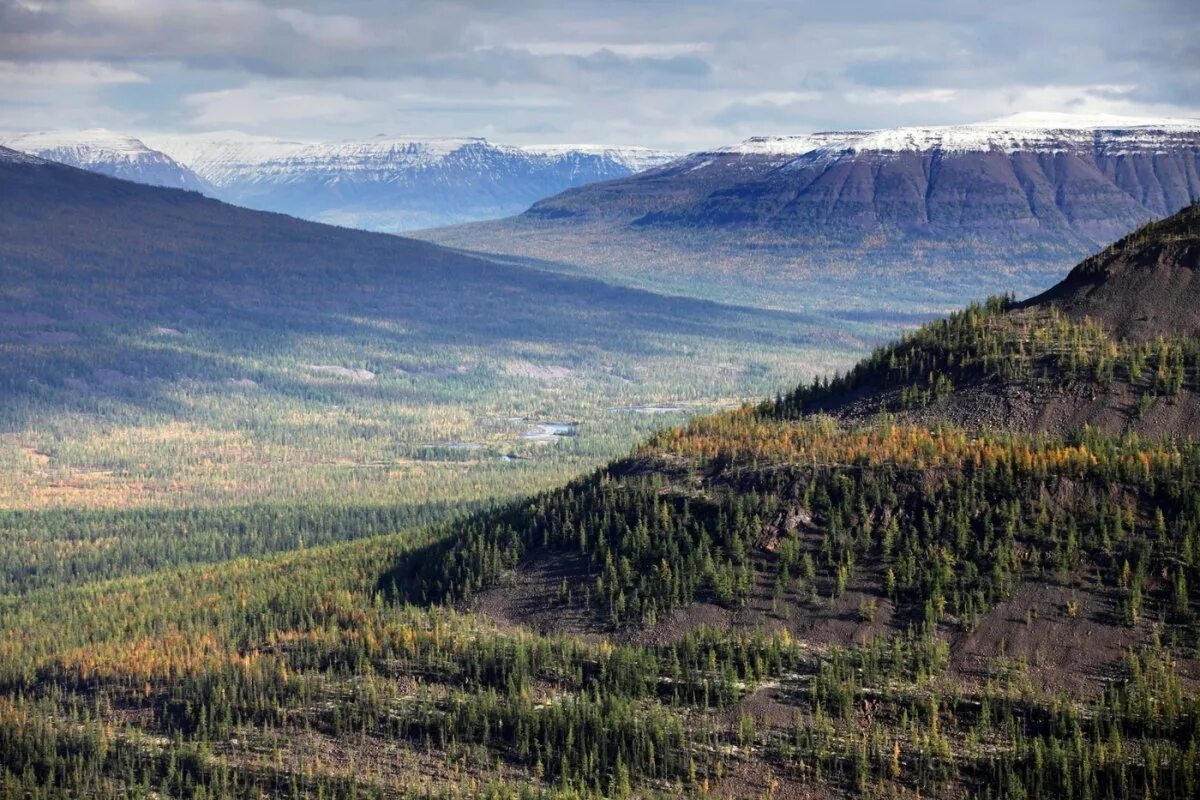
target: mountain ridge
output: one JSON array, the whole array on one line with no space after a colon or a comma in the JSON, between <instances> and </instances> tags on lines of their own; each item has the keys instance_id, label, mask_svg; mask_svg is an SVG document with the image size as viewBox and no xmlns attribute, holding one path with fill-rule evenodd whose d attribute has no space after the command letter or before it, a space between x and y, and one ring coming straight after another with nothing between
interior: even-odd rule
<instances>
[{"instance_id":1,"label":"mountain ridge","mask_svg":"<svg viewBox=\"0 0 1200 800\"><path fill-rule=\"evenodd\" d=\"M1200 123L1170 121L1120 128L1030 126L1019 121L1014 125L898 129L880 132L825 133L777 140L758 138L739 146L696 153L632 177L577 188L538 202L517 218L419 232L420 237L465 250L559 262L630 280L647 279L628 266L636 252L651 281L672 281L674 286L703 285L702 277L732 289L748 280L782 291L790 302L836 292L845 305L860 293L887 286L887 302L904 303L915 285L944 286L953 306L988 293L1036 294L1082 257L1144 223L1171 214L1200 197Z\"/></svg>"},{"instance_id":2,"label":"mountain ridge","mask_svg":"<svg viewBox=\"0 0 1200 800\"><path fill-rule=\"evenodd\" d=\"M539 199L572 186L628 175L671 159L674 155L648 149L584 145L536 145L521 147L494 144L482 138L445 138L406 136L384 136L340 142L312 143L233 136L229 137L182 136L150 138L152 142L200 174L221 198L241 205L372 230L395 232L453 221L503 216L520 211Z\"/></svg>"},{"instance_id":3,"label":"mountain ridge","mask_svg":"<svg viewBox=\"0 0 1200 800\"><path fill-rule=\"evenodd\" d=\"M510 215L524 210L535 201L572 186L624 176L670 161L674 154L648 148L599 145L498 145L478 137L381 136L338 142L308 142L230 132L134 137L103 129L75 132L48 132L0 137L0 143L61 163L152 185L190 189L238 205L352 227L385 232Z\"/></svg>"}]
</instances>

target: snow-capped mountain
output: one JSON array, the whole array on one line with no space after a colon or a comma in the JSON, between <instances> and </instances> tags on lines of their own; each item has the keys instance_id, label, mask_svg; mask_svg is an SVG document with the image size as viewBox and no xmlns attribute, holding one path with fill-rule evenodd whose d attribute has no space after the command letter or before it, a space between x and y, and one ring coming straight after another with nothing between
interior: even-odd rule
<instances>
[{"instance_id":1,"label":"snow-capped mountain","mask_svg":"<svg viewBox=\"0 0 1200 800\"><path fill-rule=\"evenodd\" d=\"M968 227L1059 231L1086 240L1089 249L1121 234L1132 224L1173 213L1200 195L1200 120L1173 119L1157 120L1051 114L1021 114L973 125L901 128L877 131L824 132L800 136L756 137L736 145L691 154L660 168L612 183L573 190L537 203L525 216L557 220L598 219L645 228L663 226L754 228L802 236L897 231L935 236Z\"/></svg>"},{"instance_id":2,"label":"snow-capped mountain","mask_svg":"<svg viewBox=\"0 0 1200 800\"><path fill-rule=\"evenodd\" d=\"M139 139L104 129L91 129L77 132L42 132L0 137L0 145L57 162L115 177L146 184L201 191L205 191L210 187L191 170L160 151L152 149Z\"/></svg>"},{"instance_id":3,"label":"snow-capped mountain","mask_svg":"<svg viewBox=\"0 0 1200 800\"><path fill-rule=\"evenodd\" d=\"M670 169L681 183L705 186L698 197L652 204L635 222L640 225L695 225L766 228L776 233L831 236L840 241L888 233L925 237L1027 233L1037 238L1053 233L1087 251L1118 237L1146 219L1170 215L1200 196L1200 120L1076 116L1061 114L1019 114L1005 119L970 125L902 128L865 132L836 132L751 142L683 159ZM553 197L533 209L562 212Z\"/></svg>"},{"instance_id":4,"label":"snow-capped mountain","mask_svg":"<svg viewBox=\"0 0 1200 800\"><path fill-rule=\"evenodd\" d=\"M618 147L614 146L581 144L577 145L565 144L563 145L536 145L522 146L519 150L532 156L544 158L548 163L571 163L579 165L592 161L606 162L628 170L629 175L660 166L676 158L676 154L650 148L632 146Z\"/></svg>"},{"instance_id":5,"label":"snow-capped mountain","mask_svg":"<svg viewBox=\"0 0 1200 800\"><path fill-rule=\"evenodd\" d=\"M812 154L828 156L849 153L897 153L919 151L937 151L946 153L993 152L1015 153L1019 152L1062 153L1091 148L1102 151L1106 155L1131 154L1172 150L1182 140L1192 139L1200 128L1200 119L1153 119L1107 115L1078 115L1058 113L1023 112L992 121L955 126L905 127L884 130L827 132L798 136L754 137L736 145L717 149L716 153L740 155L763 155L789 158Z\"/></svg>"},{"instance_id":6,"label":"snow-capped mountain","mask_svg":"<svg viewBox=\"0 0 1200 800\"><path fill-rule=\"evenodd\" d=\"M508 216L522 212L537 201L572 187L624 177L669 162L675 155L647 148L577 145L504 146L478 138L379 137L343 142L306 142L227 132L187 135L150 135L140 138L99 129L76 132L32 133L0 137L0 145L91 171L148 184L196 190L230 203L353 227L392 232Z\"/></svg>"},{"instance_id":7,"label":"snow-capped mountain","mask_svg":"<svg viewBox=\"0 0 1200 800\"><path fill-rule=\"evenodd\" d=\"M225 133L199 136L163 136L149 138L154 145L191 168L212 186L216 196L231 203L349 226L390 232L518 214L536 201L571 187L623 177L670 160L673 154L641 148L561 145L522 147L501 146L478 138L381 137L334 143L299 142Z\"/></svg>"},{"instance_id":8,"label":"snow-capped mountain","mask_svg":"<svg viewBox=\"0 0 1200 800\"><path fill-rule=\"evenodd\" d=\"M421 234L434 241L471 249L591 264L604 270L641 269L677 270L717 266L722 274L735 274L740 264L756 272L866 271L975 268L982 262L1034 276L1024 290L1045 288L1038 274L1050 276L1151 218L1168 216L1200 197L1200 120L1092 117L1058 114L1022 114L978 124L814 133L798 136L756 137L731 146L694 153L632 177L573 189L542 201L513 220L462 226ZM976 292L994 288L976 283Z\"/></svg>"}]
</instances>

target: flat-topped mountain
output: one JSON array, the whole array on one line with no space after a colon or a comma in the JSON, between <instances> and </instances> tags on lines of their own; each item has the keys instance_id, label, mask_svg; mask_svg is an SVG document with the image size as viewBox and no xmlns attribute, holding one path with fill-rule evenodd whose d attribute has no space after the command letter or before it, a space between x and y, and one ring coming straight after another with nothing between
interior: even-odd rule
<instances>
[{"instance_id":1,"label":"flat-topped mountain","mask_svg":"<svg viewBox=\"0 0 1200 800\"><path fill-rule=\"evenodd\" d=\"M694 154L630 178L578 188L540 202L515 219L422 233L433 241L468 249L561 261L623 275L636 267L664 281L678 275L800 283L840 276L846 283L867 275L895 280L898 286L939 281L963 300L968 290L1033 292L1047 287L1054 276L1081 257L1151 219L1167 216L1200 197L1200 121L1078 117L1067 115L1020 115L975 125L823 133L794 137L758 137L737 145Z\"/></svg>"}]
</instances>

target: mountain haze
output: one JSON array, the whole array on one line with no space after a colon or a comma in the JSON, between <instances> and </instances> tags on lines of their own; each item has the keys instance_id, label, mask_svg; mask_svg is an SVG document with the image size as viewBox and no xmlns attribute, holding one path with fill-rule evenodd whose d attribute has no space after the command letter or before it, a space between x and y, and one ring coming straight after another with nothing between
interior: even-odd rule
<instances>
[{"instance_id":1,"label":"mountain haze","mask_svg":"<svg viewBox=\"0 0 1200 800\"><path fill-rule=\"evenodd\" d=\"M1078 258L1149 220L1171 214L1200 196L1200 121L1103 118L1026 114L978 125L823 133L796 137L759 137L735 146L697 153L629 178L578 188L542 201L517 218L423 233L431 240L462 248L581 265L587 269L639 279L630 265L648 266L649 280L682 286L703 276L728 285L748 280L781 286L819 287L835 279L849 298L864 287L857 279L887 282L893 301L924 286L942 286L958 303L984 292L1041 290Z\"/></svg>"},{"instance_id":2,"label":"mountain haze","mask_svg":"<svg viewBox=\"0 0 1200 800\"><path fill-rule=\"evenodd\" d=\"M524 210L534 202L568 188L626 176L669 161L673 155L645 148L568 145L517 147L494 144L479 138L378 137L335 143L303 143L233 134L152 137L151 142L202 176L213 188L213 194L226 202L352 227L391 232L511 215Z\"/></svg>"},{"instance_id":3,"label":"mountain haze","mask_svg":"<svg viewBox=\"0 0 1200 800\"><path fill-rule=\"evenodd\" d=\"M675 155L650 148L594 145L536 145L517 147L493 144L481 138L376 137L357 141L315 143L248 135L236 132L148 136L147 141L101 129L74 132L49 132L0 137L0 144L68 165L147 184L195 190L233 204L366 230L393 232L507 216L523 211L536 201L570 188L626 176L669 162Z\"/></svg>"},{"instance_id":4,"label":"mountain haze","mask_svg":"<svg viewBox=\"0 0 1200 800\"><path fill-rule=\"evenodd\" d=\"M498 346L535 340L607 342L617 348L637 347L638 337L658 332L699 333L714 324L735 341L800 341L815 332L786 329L804 319L798 315L753 311L613 286L593 280L484 261L417 240L314 223L280 214L249 210L189 192L117 180L0 147L0 271L4 278L5 313L13 315L6 336L37 338L35 328L74 327L91 314L122 315L122 323L178 325L190 318L216 324L224 316L249 322L282 345L298 331L327 324L342 327L341 315L373 316L409 326L408 333L447 343L468 342ZM74 366L87 374L100 364L89 364L88 343L73 333L69 343L55 351L80 359ZM8 386L18 392L26 391L29 364L8 362ZM622 324L598 324L609 313Z\"/></svg>"},{"instance_id":5,"label":"mountain haze","mask_svg":"<svg viewBox=\"0 0 1200 800\"><path fill-rule=\"evenodd\" d=\"M357 537L435 519L464 504L543 486L605 460L669 420L767 392L802 361L813 371L848 360L872 329L835 330L823 319L674 297L475 258L400 236L359 231L229 205L193 192L123 181L0 148L0 457L0 594L98 577ZM254 522L231 530L226 520L248 506ZM335 503L336 513L312 512L322 502Z\"/></svg>"}]
</instances>

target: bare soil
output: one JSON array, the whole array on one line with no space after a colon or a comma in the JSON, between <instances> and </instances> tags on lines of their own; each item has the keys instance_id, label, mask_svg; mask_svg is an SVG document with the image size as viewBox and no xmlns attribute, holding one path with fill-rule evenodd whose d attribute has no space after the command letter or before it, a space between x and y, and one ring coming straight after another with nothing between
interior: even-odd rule
<instances>
[{"instance_id":1,"label":"bare soil","mask_svg":"<svg viewBox=\"0 0 1200 800\"><path fill-rule=\"evenodd\" d=\"M1149 635L1148 626L1130 627L1120 623L1114 599L1090 588L1078 588L1037 581L1025 581L1017 586L1012 595L985 614L975 629L952 640L951 668L956 675L969 682L980 682L996 675L1001 664L1020 661L1031 683L1037 688L1087 695L1101 692L1106 683L1119 676L1124 656L1128 649L1146 641Z\"/></svg>"}]
</instances>

